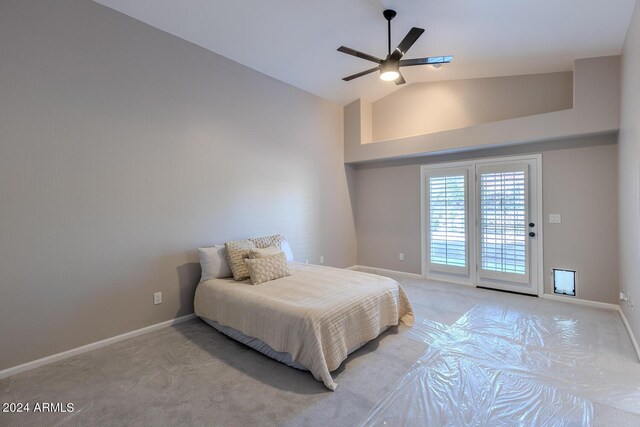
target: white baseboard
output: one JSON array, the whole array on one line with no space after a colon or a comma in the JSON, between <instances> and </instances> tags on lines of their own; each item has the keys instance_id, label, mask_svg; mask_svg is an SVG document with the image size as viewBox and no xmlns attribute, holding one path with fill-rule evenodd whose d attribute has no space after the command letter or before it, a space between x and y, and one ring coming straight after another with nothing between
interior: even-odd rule
<instances>
[{"instance_id":1,"label":"white baseboard","mask_svg":"<svg viewBox=\"0 0 640 427\"><path fill-rule=\"evenodd\" d=\"M632 343L634 347L638 360L640 361L640 347L634 335L630 325L622 309L620 309L619 312L624 325L630 337Z\"/></svg>"},{"instance_id":2,"label":"white baseboard","mask_svg":"<svg viewBox=\"0 0 640 427\"><path fill-rule=\"evenodd\" d=\"M640 362L640 347L636 339L628 321L622 309L619 305L594 301L571 298L547 294L544 294L540 297L547 299L557 301L565 302L587 306L612 310L614 310L618 312L627 331L638 359Z\"/></svg>"},{"instance_id":3,"label":"white baseboard","mask_svg":"<svg viewBox=\"0 0 640 427\"><path fill-rule=\"evenodd\" d=\"M347 269L354 270L360 270L364 271L368 270L380 273L381 274L388 274L399 275L416 279L425 279L425 277L419 274L405 272L387 269L358 265L352 265L354 266L347 267Z\"/></svg>"},{"instance_id":4,"label":"white baseboard","mask_svg":"<svg viewBox=\"0 0 640 427\"><path fill-rule=\"evenodd\" d=\"M159 323L102 340L69 350L9 368L0 371L0 379L4 378L45 365L94 350L112 344L142 335L151 332L167 327L175 325L196 318L194 313Z\"/></svg>"},{"instance_id":5,"label":"white baseboard","mask_svg":"<svg viewBox=\"0 0 640 427\"><path fill-rule=\"evenodd\" d=\"M545 299L569 303L604 309L607 309L621 312L620 306L616 304L606 303L595 301L549 294L543 294L539 296ZM417 279L421 279L437 281L448 281L443 279L435 278L428 278L419 274L410 273L387 269L358 265L354 265L346 268L352 270L358 270L378 272L382 274L391 274L404 276ZM473 284L465 283L463 282L449 281L451 283L468 286L475 287Z\"/></svg>"},{"instance_id":6,"label":"white baseboard","mask_svg":"<svg viewBox=\"0 0 640 427\"><path fill-rule=\"evenodd\" d=\"M563 302L581 305L597 308L620 311L619 305L614 304L595 301L561 296L548 294L542 294L540 297L545 299Z\"/></svg>"}]
</instances>

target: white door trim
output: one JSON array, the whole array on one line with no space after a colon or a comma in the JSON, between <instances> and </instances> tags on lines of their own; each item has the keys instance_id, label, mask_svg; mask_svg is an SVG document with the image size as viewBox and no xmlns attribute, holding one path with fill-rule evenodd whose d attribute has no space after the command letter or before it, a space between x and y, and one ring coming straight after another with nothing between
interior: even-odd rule
<instances>
[{"instance_id":1,"label":"white door trim","mask_svg":"<svg viewBox=\"0 0 640 427\"><path fill-rule=\"evenodd\" d=\"M429 171L447 168L464 168L475 167L486 163L513 162L535 160L537 169L535 179L536 191L534 196L536 203L535 210L537 222L537 264L536 269L537 295L541 297L544 293L544 243L543 190L543 154L530 154L528 155L483 158L464 161L446 162L421 166L420 182L421 196L421 270L424 278L443 281L459 284L475 286L476 280L475 264L477 266L476 250L469 251L470 271L468 277L459 277L448 275L435 275L429 272L427 260L427 220L426 209L427 205L426 196L426 181ZM469 200L475 200L476 184L469 178L470 183L468 191ZM469 247L475 248L476 243L475 232L469 234ZM475 225L477 219L475 209L471 209L469 224Z\"/></svg>"}]
</instances>

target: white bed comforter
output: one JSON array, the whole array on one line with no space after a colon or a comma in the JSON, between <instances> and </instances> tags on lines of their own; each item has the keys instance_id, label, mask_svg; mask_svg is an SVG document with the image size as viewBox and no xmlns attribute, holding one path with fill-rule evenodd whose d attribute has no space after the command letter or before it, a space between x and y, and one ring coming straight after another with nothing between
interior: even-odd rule
<instances>
[{"instance_id":1,"label":"white bed comforter","mask_svg":"<svg viewBox=\"0 0 640 427\"><path fill-rule=\"evenodd\" d=\"M396 281L386 277L343 269L295 263L290 263L291 276L286 277L254 286L247 281L237 282L232 279L212 279L200 283L197 289L194 302L196 315L235 329L250 337L258 338L276 351L289 353L294 361L303 365L330 389L335 390L337 386L330 375L351 352L364 343L376 337L389 326L396 325L400 322L410 326L414 323L413 311L404 291Z\"/></svg>"}]
</instances>

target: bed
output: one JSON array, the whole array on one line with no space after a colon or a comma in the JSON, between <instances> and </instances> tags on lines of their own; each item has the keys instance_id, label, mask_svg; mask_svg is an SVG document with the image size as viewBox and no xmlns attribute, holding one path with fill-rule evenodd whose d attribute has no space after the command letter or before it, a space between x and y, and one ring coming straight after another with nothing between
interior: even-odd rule
<instances>
[{"instance_id":1,"label":"bed","mask_svg":"<svg viewBox=\"0 0 640 427\"><path fill-rule=\"evenodd\" d=\"M299 369L307 369L330 390L335 390L337 385L329 373L339 367L349 354L376 337L387 328L402 323L409 326L413 325L414 319L412 308L402 287L394 280L386 277L350 270L291 262L288 267L292 275L254 286L248 281L236 281L232 279L211 279L203 281L197 286L194 303L196 315L221 332L277 360Z\"/></svg>"}]
</instances>

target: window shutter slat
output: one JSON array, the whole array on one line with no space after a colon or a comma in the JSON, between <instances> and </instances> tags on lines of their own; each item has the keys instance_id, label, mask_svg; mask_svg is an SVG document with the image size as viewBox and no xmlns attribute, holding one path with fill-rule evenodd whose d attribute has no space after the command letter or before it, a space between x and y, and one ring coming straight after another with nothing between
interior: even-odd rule
<instances>
[{"instance_id":1,"label":"window shutter slat","mask_svg":"<svg viewBox=\"0 0 640 427\"><path fill-rule=\"evenodd\" d=\"M483 270L526 275L526 212L525 171L514 171L512 172L498 172L484 173L480 174L481 248L481 264Z\"/></svg>"},{"instance_id":2,"label":"window shutter slat","mask_svg":"<svg viewBox=\"0 0 640 427\"><path fill-rule=\"evenodd\" d=\"M432 176L429 180L429 221L430 243L430 263L435 264L440 264L453 267L466 267L467 252L466 219L466 178L464 174L455 176Z\"/></svg>"}]
</instances>

